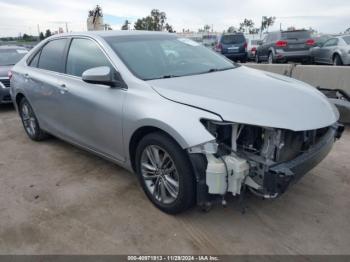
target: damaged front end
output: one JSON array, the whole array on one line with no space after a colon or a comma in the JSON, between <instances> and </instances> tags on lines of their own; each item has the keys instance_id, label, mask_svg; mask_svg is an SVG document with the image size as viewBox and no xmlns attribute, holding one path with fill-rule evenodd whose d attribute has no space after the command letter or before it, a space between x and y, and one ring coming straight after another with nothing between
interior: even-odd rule
<instances>
[{"instance_id":1,"label":"damaged front end","mask_svg":"<svg viewBox=\"0 0 350 262\"><path fill-rule=\"evenodd\" d=\"M335 140L341 137L344 127L338 124L320 129L294 132L289 130L232 123L202 120L203 125L216 139L210 142L187 149L197 178L197 203L201 206L208 206L214 200L222 200L225 204L224 197L228 192L234 195L241 195L241 191L246 188L256 195L265 198L275 198L285 192L289 185L297 180L313 168L327 156L331 149Z\"/></svg>"}]
</instances>

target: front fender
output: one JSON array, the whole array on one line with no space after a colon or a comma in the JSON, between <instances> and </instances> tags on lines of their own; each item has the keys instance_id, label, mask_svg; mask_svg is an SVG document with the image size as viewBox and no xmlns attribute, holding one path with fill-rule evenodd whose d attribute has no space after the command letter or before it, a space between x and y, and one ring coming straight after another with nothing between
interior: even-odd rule
<instances>
[{"instance_id":1,"label":"front fender","mask_svg":"<svg viewBox=\"0 0 350 262\"><path fill-rule=\"evenodd\" d=\"M149 95L149 92L134 92L130 88L126 101L124 109L124 126L123 131L124 141L125 155L129 157L129 145L134 133L139 129L143 127L154 127L162 130L167 133L184 149L208 142L214 140L214 136L207 131L200 121L202 119L211 119L217 121L223 121L220 117L212 113L196 108L168 100L160 96L152 90L152 96Z\"/></svg>"}]
</instances>

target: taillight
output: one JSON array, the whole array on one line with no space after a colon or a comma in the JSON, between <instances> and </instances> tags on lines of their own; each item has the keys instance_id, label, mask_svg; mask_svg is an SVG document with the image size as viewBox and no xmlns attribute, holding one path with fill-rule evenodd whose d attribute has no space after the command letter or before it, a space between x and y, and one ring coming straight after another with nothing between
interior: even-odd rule
<instances>
[{"instance_id":1,"label":"taillight","mask_svg":"<svg viewBox=\"0 0 350 262\"><path fill-rule=\"evenodd\" d=\"M306 45L310 46L314 46L315 44L315 40L313 39L309 39L306 41Z\"/></svg>"},{"instance_id":2,"label":"taillight","mask_svg":"<svg viewBox=\"0 0 350 262\"><path fill-rule=\"evenodd\" d=\"M215 46L215 50L218 52L221 52L222 50L222 45L223 44L219 43Z\"/></svg>"},{"instance_id":3,"label":"taillight","mask_svg":"<svg viewBox=\"0 0 350 262\"><path fill-rule=\"evenodd\" d=\"M281 41L277 41L275 44L276 47L286 47L288 45L287 41L285 41L279 40Z\"/></svg>"},{"instance_id":4,"label":"taillight","mask_svg":"<svg viewBox=\"0 0 350 262\"><path fill-rule=\"evenodd\" d=\"M246 41L244 44L244 47L246 50L248 45Z\"/></svg>"},{"instance_id":5,"label":"taillight","mask_svg":"<svg viewBox=\"0 0 350 262\"><path fill-rule=\"evenodd\" d=\"M11 70L9 70L8 73L8 77L11 81L11 79L13 75Z\"/></svg>"},{"instance_id":6,"label":"taillight","mask_svg":"<svg viewBox=\"0 0 350 262\"><path fill-rule=\"evenodd\" d=\"M251 51L254 52L257 50L256 47L252 47Z\"/></svg>"}]
</instances>

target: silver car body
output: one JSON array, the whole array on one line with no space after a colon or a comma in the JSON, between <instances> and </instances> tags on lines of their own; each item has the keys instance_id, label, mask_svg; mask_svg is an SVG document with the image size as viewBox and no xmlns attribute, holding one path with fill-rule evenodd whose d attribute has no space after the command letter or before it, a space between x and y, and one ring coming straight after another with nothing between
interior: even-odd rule
<instances>
[{"instance_id":1,"label":"silver car body","mask_svg":"<svg viewBox=\"0 0 350 262\"><path fill-rule=\"evenodd\" d=\"M337 55L341 58L342 64L346 65L350 65L350 46L344 39L344 37L350 37L350 35L343 35L345 36L340 36L331 38L324 42L322 46L318 46L311 49L310 51L313 58L314 62L318 63L327 64L333 64L334 62L334 56Z\"/></svg>"},{"instance_id":2,"label":"silver car body","mask_svg":"<svg viewBox=\"0 0 350 262\"><path fill-rule=\"evenodd\" d=\"M33 49L24 59L13 68L13 77L11 81L11 94L17 108L17 96L25 96L32 105L42 129L60 138L115 162L130 170L134 170L132 160L132 141L140 130L156 128L166 132L184 149L190 150L206 143L215 141L215 136L201 123L203 119L219 123L236 123L295 131L303 131L320 129L334 125L340 116L337 110L326 97L314 88L302 82L279 75L238 66L232 70L166 79L144 81L138 78L131 72L103 38L109 35L143 34L154 35L159 33L133 32L89 32L54 36L46 40ZM106 86L89 84L78 77L27 66L27 59L48 41L58 38L73 38L71 37L87 38L97 43L106 56L125 81L127 88L111 88Z\"/></svg>"}]
</instances>

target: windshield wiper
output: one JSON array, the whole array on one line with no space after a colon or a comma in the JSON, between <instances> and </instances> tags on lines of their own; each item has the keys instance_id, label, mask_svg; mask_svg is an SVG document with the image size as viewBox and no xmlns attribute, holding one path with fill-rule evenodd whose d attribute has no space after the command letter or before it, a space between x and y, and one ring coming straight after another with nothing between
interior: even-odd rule
<instances>
[{"instance_id":1,"label":"windshield wiper","mask_svg":"<svg viewBox=\"0 0 350 262\"><path fill-rule=\"evenodd\" d=\"M169 78L180 77L176 75L163 75L165 76L160 77L164 79Z\"/></svg>"},{"instance_id":2,"label":"windshield wiper","mask_svg":"<svg viewBox=\"0 0 350 262\"><path fill-rule=\"evenodd\" d=\"M207 71L203 72L206 73L210 73L215 72L224 71L232 69L234 69L234 67L229 67L225 68L221 68L221 69L216 68L212 68Z\"/></svg>"},{"instance_id":3,"label":"windshield wiper","mask_svg":"<svg viewBox=\"0 0 350 262\"><path fill-rule=\"evenodd\" d=\"M153 80L162 79L168 79L170 78L181 77L177 75L172 75L168 74L170 75L164 75L159 77L151 78L142 79L145 81Z\"/></svg>"}]
</instances>

